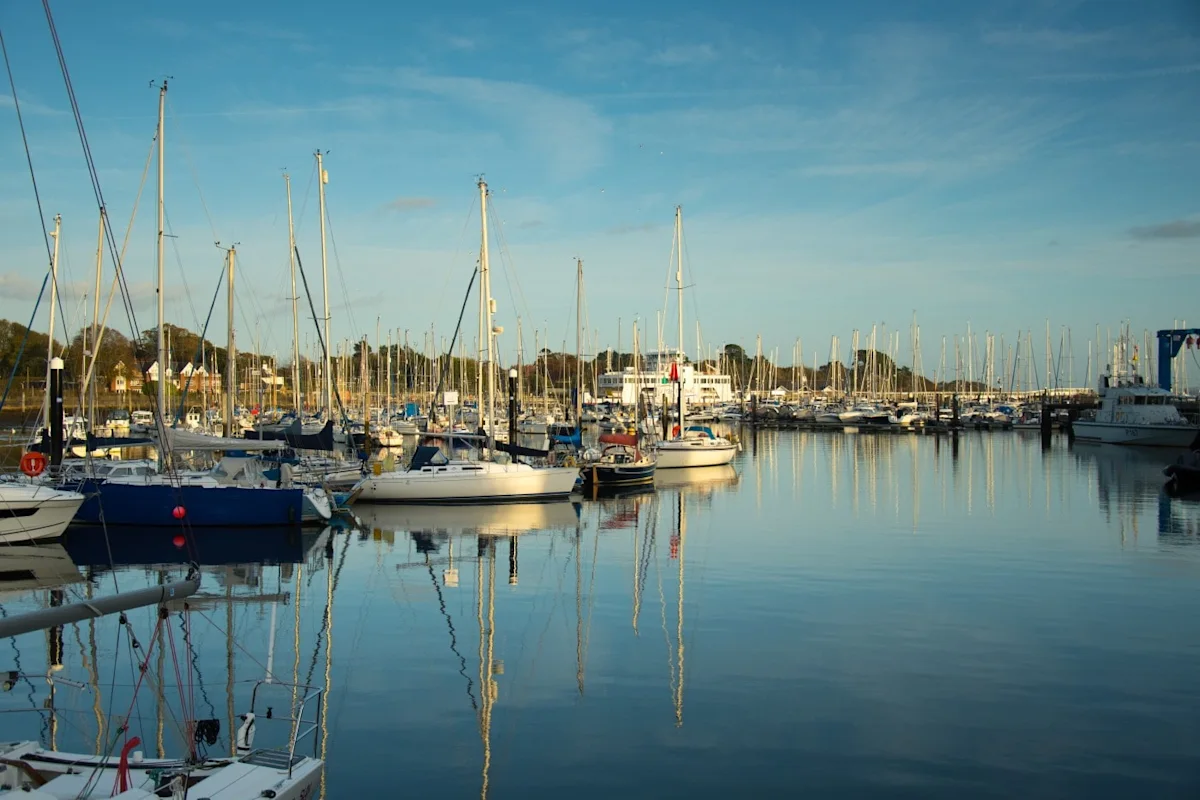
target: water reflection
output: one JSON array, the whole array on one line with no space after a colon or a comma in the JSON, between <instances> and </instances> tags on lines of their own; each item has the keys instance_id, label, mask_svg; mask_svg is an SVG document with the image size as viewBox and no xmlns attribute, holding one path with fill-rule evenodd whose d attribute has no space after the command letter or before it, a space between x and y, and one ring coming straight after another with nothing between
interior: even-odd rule
<instances>
[{"instance_id":1,"label":"water reflection","mask_svg":"<svg viewBox=\"0 0 1200 800\"><path fill-rule=\"evenodd\" d=\"M186 643L175 626L184 680L173 680L171 659L147 667L155 688L138 724L156 741L158 693L169 701L193 673L197 717L221 717L223 747L231 714L244 706L247 678L280 672L293 683L326 685L332 695L319 740L331 796L389 796L402 773L414 791L499 798L774 794L959 796L1036 794L1051 771L1062 794L1170 795L1191 780L1197 691L1193 677L1200 623L1177 611L1200 599L1198 535L1200 503L1161 492L1164 454L1069 446L1060 436L1044 451L1038 437L970 432L955 438L763 430L730 467L659 472L655 491L592 501L486 507L361 506L361 530L301 540L244 534L196 542L207 565ZM30 679L0 698L0 709L44 707L51 690L44 677L54 663L56 729L36 734L76 748L100 749L112 734L100 724L114 683L117 709L130 703L128 644L109 621L62 630L61 644L26 637L15 643ZM187 558L157 532L116 544L111 568L102 536L76 532L34 568L0 557L4 611L51 602L50 581L70 582L65 597L170 578ZM147 642L153 620L131 615ZM164 714L165 746L172 753L172 718Z\"/></svg>"}]
</instances>

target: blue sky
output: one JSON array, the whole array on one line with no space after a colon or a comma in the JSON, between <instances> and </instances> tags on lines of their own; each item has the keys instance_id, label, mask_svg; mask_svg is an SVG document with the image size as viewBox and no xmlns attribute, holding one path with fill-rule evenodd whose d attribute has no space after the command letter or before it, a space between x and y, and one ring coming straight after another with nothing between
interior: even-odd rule
<instances>
[{"instance_id":1,"label":"blue sky","mask_svg":"<svg viewBox=\"0 0 1200 800\"><path fill-rule=\"evenodd\" d=\"M646 342L663 305L675 203L684 207L689 296L684 303L689 351L698 318L706 345L762 340L788 364L798 336L807 359L828 357L829 337L880 324L906 332L915 311L930 370L942 336L989 330L1007 337L1031 328L1039 349L1049 318L1055 342L1070 325L1080 365L1095 325L1156 329L1195 314L1200 212L1200 9L1185 0L1134 2L852 2L836 4L607 3L599 14L565 4L455 4L451 7L302 1L284 4L212 2L174 9L151 3L55 4L56 21L113 219L124 233L156 123L155 79L171 75L167 125L168 303L172 320L196 329L207 310L222 259L212 242L240 242L238 335L284 355L290 348L284 167L292 174L300 251L313 282L319 269L313 150L327 149L334 340L390 328L449 334L478 249L477 174L486 174L506 246L493 245L494 286L505 351L511 352L519 313L530 352L535 328L573 349L574 258L584 258L589 322L602 345L629 344L631 320L640 317ZM63 213L65 306L74 326L94 261L96 213L45 21L36 4L18 4L1 15L47 216ZM26 319L46 261L10 98L1 96L0 217L8 240L0 256L0 317ZM153 324L153 182L149 183L132 233L127 263L142 328Z\"/></svg>"}]
</instances>

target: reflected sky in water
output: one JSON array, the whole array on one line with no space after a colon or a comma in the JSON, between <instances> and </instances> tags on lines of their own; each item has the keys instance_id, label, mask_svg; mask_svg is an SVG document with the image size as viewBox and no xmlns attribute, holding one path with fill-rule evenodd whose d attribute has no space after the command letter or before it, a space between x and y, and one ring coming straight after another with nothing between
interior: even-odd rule
<instances>
[{"instance_id":1,"label":"reflected sky in water","mask_svg":"<svg viewBox=\"0 0 1200 800\"><path fill-rule=\"evenodd\" d=\"M576 504L455 509L359 506L363 530L245 544L246 531L205 548L205 584L187 636L176 618L162 658L163 746L172 755L184 752L175 722L181 694L199 716L222 719L221 738L209 751L227 751L232 677L233 713L245 711L252 682L265 675L274 616L273 668L280 681L330 686L326 726L315 738L328 757L328 797L391 795L403 790L453 797L629 797L790 795L947 797L1190 796L1200 785L1197 668L1200 626L1191 610L1200 602L1200 503L1163 497L1161 469L1169 455L1055 443L1045 452L1036 437L1014 433L966 434L957 443L932 437L767 431L749 437L733 469L661 473L657 492ZM135 677L114 620L67 627L54 700L62 712L54 732L33 715L0 716L7 739L54 735L60 748L92 750L98 710L125 713ZM29 674L0 699L0 710L40 707L46 698L47 636L35 634L0 643L0 662ZM40 575L80 574L108 561L95 553L97 532L74 532L60 558L45 557ZM131 723L153 752L158 740L156 650ZM152 567L93 568L98 594L159 580ZM114 534L119 563L135 563L139 547L164 559L161 533ZM17 583L0 598L6 614L47 601ZM152 612L137 611L129 619L144 647L153 636ZM281 565L237 564L239 541L250 559L271 548ZM262 725L260 744L278 743L283 733ZM66 589L70 600L88 591L81 580ZM95 651L100 692L89 689ZM277 688L277 710L288 707L287 691Z\"/></svg>"}]
</instances>

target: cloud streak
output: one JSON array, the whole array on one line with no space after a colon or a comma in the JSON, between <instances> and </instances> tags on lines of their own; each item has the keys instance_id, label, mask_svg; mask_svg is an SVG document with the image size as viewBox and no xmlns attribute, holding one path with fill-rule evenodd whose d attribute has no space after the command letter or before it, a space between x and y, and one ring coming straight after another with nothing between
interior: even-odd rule
<instances>
[{"instance_id":1,"label":"cloud streak","mask_svg":"<svg viewBox=\"0 0 1200 800\"><path fill-rule=\"evenodd\" d=\"M548 165L552 177L561 180L575 180L589 173L603 162L612 125L593 105L581 99L528 83L485 78L441 75L410 68L391 70L360 70L347 75L347 81L390 86L404 95L437 99L453 113L475 115L475 124L480 125L479 114L487 118L483 123L500 132L509 143L537 155Z\"/></svg>"},{"instance_id":2,"label":"cloud streak","mask_svg":"<svg viewBox=\"0 0 1200 800\"><path fill-rule=\"evenodd\" d=\"M1129 231L1130 236L1135 239L1147 241L1188 239L1200 238L1200 219L1178 219L1154 225L1133 227Z\"/></svg>"},{"instance_id":3,"label":"cloud streak","mask_svg":"<svg viewBox=\"0 0 1200 800\"><path fill-rule=\"evenodd\" d=\"M403 212L432 208L438 204L434 198L426 197L399 197L385 204L386 209Z\"/></svg>"}]
</instances>

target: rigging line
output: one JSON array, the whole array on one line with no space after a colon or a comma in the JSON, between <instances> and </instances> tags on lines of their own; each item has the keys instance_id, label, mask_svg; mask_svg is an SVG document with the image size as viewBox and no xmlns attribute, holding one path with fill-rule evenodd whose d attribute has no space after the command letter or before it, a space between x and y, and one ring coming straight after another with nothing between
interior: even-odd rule
<instances>
[{"instance_id":1,"label":"rigging line","mask_svg":"<svg viewBox=\"0 0 1200 800\"><path fill-rule=\"evenodd\" d=\"M454 333L448 347L447 365L453 367L453 355L454 347L460 332L465 311L476 277L480 273L477 265L472 273L467 290L465 294ZM436 423L436 399L441 392L447 372L453 370L439 369L439 380L434 396L435 401L430 408L431 416Z\"/></svg>"},{"instance_id":2,"label":"rigging line","mask_svg":"<svg viewBox=\"0 0 1200 800\"><path fill-rule=\"evenodd\" d=\"M328 199L326 199L326 224L328 228L329 239L333 250L334 258L343 300L346 308L346 313L350 323L351 330L357 330L358 326L354 318L353 309L350 300L344 272L341 265L330 213Z\"/></svg>"},{"instance_id":3,"label":"rigging line","mask_svg":"<svg viewBox=\"0 0 1200 800\"><path fill-rule=\"evenodd\" d=\"M199 320L195 307L194 301L186 275L187 273L183 265L178 245L178 237L174 235L169 216L164 209L164 215L166 231L165 235L170 239L173 252L181 281L183 285L188 307L192 315L192 323L198 326Z\"/></svg>"},{"instance_id":4,"label":"rigging line","mask_svg":"<svg viewBox=\"0 0 1200 800\"><path fill-rule=\"evenodd\" d=\"M0 51L3 55L12 98L31 180L40 223L43 231L43 242L46 248L48 263L52 262L53 257L49 234L45 221L44 213L32 160L32 158L10 61L2 31L0 31Z\"/></svg>"},{"instance_id":5,"label":"rigging line","mask_svg":"<svg viewBox=\"0 0 1200 800\"><path fill-rule=\"evenodd\" d=\"M224 278L226 270L223 263L219 272L217 284L207 317L200 333L198 345L199 350L193 358L193 362L202 361L204 356L203 351L207 343L207 333ZM188 375L180 394L179 404L174 419L174 424L178 424L183 415L195 369Z\"/></svg>"},{"instance_id":6,"label":"rigging line","mask_svg":"<svg viewBox=\"0 0 1200 800\"><path fill-rule=\"evenodd\" d=\"M97 171L88 140L62 47L56 28L48 0L42 0L42 4L66 90L87 166L95 198L99 207L103 209L105 205ZM124 300L129 321L136 337L138 330L132 304L132 298L125 280L120 260L116 256L115 239L109 226L106 231L106 239L118 274L121 280Z\"/></svg>"},{"instance_id":7,"label":"rigging line","mask_svg":"<svg viewBox=\"0 0 1200 800\"><path fill-rule=\"evenodd\" d=\"M187 616L180 614L180 625L186 647L191 656L192 667L197 677L202 699L209 709L211 717L216 717L217 713L208 695L199 665L198 654L193 641L191 630L190 621ZM190 610L190 606L185 602L185 606Z\"/></svg>"},{"instance_id":8,"label":"rigging line","mask_svg":"<svg viewBox=\"0 0 1200 800\"><path fill-rule=\"evenodd\" d=\"M324 339L321 326L309 288L306 275L303 268L298 246L294 250L296 258L297 268L300 274L308 302L318 341L320 345L323 361L330 359L328 346ZM335 396L334 399L341 410L344 419L348 415L341 398L341 392L337 384L337 370L331 370L329 380ZM333 418L333 409L328 409L329 416Z\"/></svg>"},{"instance_id":9,"label":"rigging line","mask_svg":"<svg viewBox=\"0 0 1200 800\"><path fill-rule=\"evenodd\" d=\"M21 666L21 655L20 650L17 644L17 638L14 636L9 638L14 654L14 666L20 680L23 680L30 688L29 697L31 707L36 708L35 694L36 690L32 682ZM41 736L44 738L47 732L47 722L43 716ZM0 618L7 618L7 611L1 603L0 606Z\"/></svg>"},{"instance_id":10,"label":"rigging line","mask_svg":"<svg viewBox=\"0 0 1200 800\"><path fill-rule=\"evenodd\" d=\"M206 203L200 186L198 172L191 158L190 150L183 132L183 128L179 121L180 117L174 113L172 101L169 94L166 99L166 104L172 113L172 121L175 131L174 135L178 137L182 152L192 174L193 181L197 191L202 209L208 223L214 241L220 241L213 220Z\"/></svg>"},{"instance_id":11,"label":"rigging line","mask_svg":"<svg viewBox=\"0 0 1200 800\"><path fill-rule=\"evenodd\" d=\"M447 623L450 639L451 651L458 657L460 664L459 674L467 681L467 693L473 710L478 710L478 704L473 693L473 680L466 672L466 663L465 656L458 650L455 630L452 619L446 607L444 595L434 573L432 562L426 553L426 563L432 584L437 595L440 610ZM481 692L487 689L481 688Z\"/></svg>"},{"instance_id":12,"label":"rigging line","mask_svg":"<svg viewBox=\"0 0 1200 800\"><path fill-rule=\"evenodd\" d=\"M3 409L15 380L20 363L31 332L31 328L35 321L36 315L49 280L49 271L45 276L31 315L29 324L25 329L21 343L5 386L3 394L0 398L0 411Z\"/></svg>"},{"instance_id":13,"label":"rigging line","mask_svg":"<svg viewBox=\"0 0 1200 800\"><path fill-rule=\"evenodd\" d=\"M500 252L506 286L508 289L514 312L519 313L523 308L527 318L532 318L529 308L517 275L515 265L505 237L503 223L499 218L494 199L488 207L493 229L500 248ZM517 295L513 295L512 287L515 282L517 289ZM518 304L516 297L520 297L520 304Z\"/></svg>"}]
</instances>

